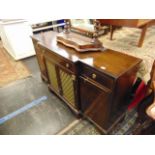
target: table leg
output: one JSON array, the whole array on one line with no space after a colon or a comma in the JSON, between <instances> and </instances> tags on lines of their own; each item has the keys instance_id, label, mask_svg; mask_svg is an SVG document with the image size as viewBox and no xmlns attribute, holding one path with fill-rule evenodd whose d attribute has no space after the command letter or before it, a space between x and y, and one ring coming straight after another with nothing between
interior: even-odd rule
<instances>
[{"instance_id":1,"label":"table leg","mask_svg":"<svg viewBox=\"0 0 155 155\"><path fill-rule=\"evenodd\" d=\"M142 47L145 36L146 32L148 26L147 25L143 27L142 30L139 41L138 46L138 47Z\"/></svg>"},{"instance_id":2,"label":"table leg","mask_svg":"<svg viewBox=\"0 0 155 155\"><path fill-rule=\"evenodd\" d=\"M113 25L110 25L110 40L112 40L113 36L114 29Z\"/></svg>"}]
</instances>

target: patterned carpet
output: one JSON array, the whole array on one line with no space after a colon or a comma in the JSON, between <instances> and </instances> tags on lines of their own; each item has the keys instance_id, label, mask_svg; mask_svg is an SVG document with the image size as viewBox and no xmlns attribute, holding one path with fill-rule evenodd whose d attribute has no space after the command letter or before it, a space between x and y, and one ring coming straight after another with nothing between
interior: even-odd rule
<instances>
[{"instance_id":1,"label":"patterned carpet","mask_svg":"<svg viewBox=\"0 0 155 155\"><path fill-rule=\"evenodd\" d=\"M3 47L1 41L0 44L0 87L2 87L6 85L7 84L20 79L25 78L31 75L29 71L26 67L21 61L17 61L13 60L13 58L7 53Z\"/></svg>"},{"instance_id":2,"label":"patterned carpet","mask_svg":"<svg viewBox=\"0 0 155 155\"><path fill-rule=\"evenodd\" d=\"M141 64L140 69L137 76L144 80L146 82L150 79L150 75L149 75L153 62L155 58L155 26L153 26L148 28L146 34L144 42L142 47L141 48L137 47L141 31L140 29L132 28L128 28L124 27L115 31L114 33L113 40L110 40L110 34L100 37L100 39L103 43L104 47L118 51L123 53L137 57L142 59L143 61Z\"/></svg>"},{"instance_id":3,"label":"patterned carpet","mask_svg":"<svg viewBox=\"0 0 155 155\"><path fill-rule=\"evenodd\" d=\"M135 124L136 118L137 118L137 114L135 109L132 110L126 113L124 120L115 127L113 131L108 134L112 135L128 135L132 134L132 130ZM86 120L83 120L81 121L77 124L62 134L67 135L101 135L101 134L103 135L104 134L100 132L93 124Z\"/></svg>"}]
</instances>

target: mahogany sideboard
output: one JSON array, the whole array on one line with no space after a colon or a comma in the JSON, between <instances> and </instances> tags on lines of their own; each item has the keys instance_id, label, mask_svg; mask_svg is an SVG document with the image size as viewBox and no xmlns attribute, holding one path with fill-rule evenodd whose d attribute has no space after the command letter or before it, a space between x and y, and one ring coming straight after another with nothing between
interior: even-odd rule
<instances>
[{"instance_id":1,"label":"mahogany sideboard","mask_svg":"<svg viewBox=\"0 0 155 155\"><path fill-rule=\"evenodd\" d=\"M45 32L43 33L32 36L32 38L36 52L38 62L40 67L42 79L46 81L49 88L53 92L67 104L71 109L74 112L78 115L81 114L88 119L93 123L102 131L107 134L118 121L120 117L127 108L127 104L126 102L131 88L140 64L142 60L119 52L107 49L102 51L88 52L80 53L71 48L65 46L59 43L57 43L56 38L57 32Z\"/></svg>"},{"instance_id":2,"label":"mahogany sideboard","mask_svg":"<svg viewBox=\"0 0 155 155\"><path fill-rule=\"evenodd\" d=\"M104 24L110 25L110 39L112 40L114 28L114 26L124 26L129 27L138 28L142 29L140 37L138 44L138 47L142 47L146 32L148 27L149 27L155 24L155 20L153 19L97 19L100 21L101 25L106 25Z\"/></svg>"}]
</instances>

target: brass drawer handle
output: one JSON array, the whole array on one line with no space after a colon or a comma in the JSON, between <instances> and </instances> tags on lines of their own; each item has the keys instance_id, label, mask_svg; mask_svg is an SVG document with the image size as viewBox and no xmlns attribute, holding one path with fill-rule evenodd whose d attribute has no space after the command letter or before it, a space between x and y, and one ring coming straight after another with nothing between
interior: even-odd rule
<instances>
[{"instance_id":1,"label":"brass drawer handle","mask_svg":"<svg viewBox=\"0 0 155 155\"><path fill-rule=\"evenodd\" d=\"M72 75L72 80L75 81L76 80L76 76L74 75Z\"/></svg>"},{"instance_id":2,"label":"brass drawer handle","mask_svg":"<svg viewBox=\"0 0 155 155\"><path fill-rule=\"evenodd\" d=\"M93 79L96 79L96 74L93 73L92 76Z\"/></svg>"},{"instance_id":3,"label":"brass drawer handle","mask_svg":"<svg viewBox=\"0 0 155 155\"><path fill-rule=\"evenodd\" d=\"M69 64L67 63L66 62L66 67L69 68Z\"/></svg>"}]
</instances>

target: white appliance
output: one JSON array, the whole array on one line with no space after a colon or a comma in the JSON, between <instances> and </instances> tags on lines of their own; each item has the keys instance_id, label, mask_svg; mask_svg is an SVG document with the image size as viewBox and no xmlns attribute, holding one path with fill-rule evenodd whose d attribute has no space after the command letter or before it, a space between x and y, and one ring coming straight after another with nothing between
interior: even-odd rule
<instances>
[{"instance_id":1,"label":"white appliance","mask_svg":"<svg viewBox=\"0 0 155 155\"><path fill-rule=\"evenodd\" d=\"M28 57L36 54L35 53L34 47L32 41L30 37L33 33L32 34L32 29L28 22L25 20L1 20L0 23L0 34L3 44L4 47L9 54L16 60L17 60Z\"/></svg>"}]
</instances>

